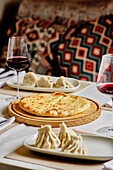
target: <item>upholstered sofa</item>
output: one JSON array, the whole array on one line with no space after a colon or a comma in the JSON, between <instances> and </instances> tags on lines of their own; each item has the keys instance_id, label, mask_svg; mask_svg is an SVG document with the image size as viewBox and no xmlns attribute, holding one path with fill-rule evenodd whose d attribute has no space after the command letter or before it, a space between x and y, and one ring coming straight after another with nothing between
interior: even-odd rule
<instances>
[{"instance_id":1,"label":"upholstered sofa","mask_svg":"<svg viewBox=\"0 0 113 170\"><path fill-rule=\"evenodd\" d=\"M32 71L36 73L57 76L63 75L69 77L90 81L96 81L102 56L107 53L113 53L113 0L109 0L105 1L101 0L69 0L71 1L63 0L27 0L23 0L19 5L17 13L14 19L6 32L5 42L2 49L0 66L6 68L6 59L8 38L11 36L22 36L26 37L28 49L30 61L30 65L27 71Z\"/></svg>"}]
</instances>

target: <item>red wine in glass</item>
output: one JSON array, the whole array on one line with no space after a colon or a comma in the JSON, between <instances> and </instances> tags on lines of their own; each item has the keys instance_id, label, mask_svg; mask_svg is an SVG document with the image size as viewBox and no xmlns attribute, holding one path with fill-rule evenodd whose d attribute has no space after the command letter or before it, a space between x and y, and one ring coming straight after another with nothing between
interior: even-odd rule
<instances>
[{"instance_id":1,"label":"red wine in glass","mask_svg":"<svg viewBox=\"0 0 113 170\"><path fill-rule=\"evenodd\" d=\"M28 53L27 44L25 38L18 36L14 36L16 37L10 37L9 40L8 44L7 59L7 63L8 67L14 70L16 70L17 74L17 94L16 98L19 98L19 71L21 71L25 69L29 66L29 57ZM8 101L12 101L12 98L11 100L5 99Z\"/></svg>"},{"instance_id":2,"label":"red wine in glass","mask_svg":"<svg viewBox=\"0 0 113 170\"><path fill-rule=\"evenodd\" d=\"M109 125L104 127L99 128L97 131L99 133L105 135L103 136L113 137L113 54L105 54L107 55L103 55L102 58L99 70L97 82L97 87L98 91L106 95L109 95L112 101L112 113L111 123L110 127ZM110 122L108 123L110 124Z\"/></svg>"},{"instance_id":3,"label":"red wine in glass","mask_svg":"<svg viewBox=\"0 0 113 170\"><path fill-rule=\"evenodd\" d=\"M13 69L17 71L19 71L23 70L28 67L29 63L29 61L27 57L21 56L14 56L9 58L8 57L7 63L8 67Z\"/></svg>"},{"instance_id":4,"label":"red wine in glass","mask_svg":"<svg viewBox=\"0 0 113 170\"><path fill-rule=\"evenodd\" d=\"M113 83L101 83L97 85L97 89L102 93L110 95L113 95Z\"/></svg>"}]
</instances>

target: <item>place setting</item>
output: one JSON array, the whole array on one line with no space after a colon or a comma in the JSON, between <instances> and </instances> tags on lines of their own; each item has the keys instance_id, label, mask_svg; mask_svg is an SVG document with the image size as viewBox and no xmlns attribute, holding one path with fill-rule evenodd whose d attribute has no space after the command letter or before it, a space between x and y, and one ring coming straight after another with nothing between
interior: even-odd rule
<instances>
[{"instance_id":1,"label":"place setting","mask_svg":"<svg viewBox=\"0 0 113 170\"><path fill-rule=\"evenodd\" d=\"M55 157L61 157L62 161L61 162L63 168L65 167L64 163L63 158L68 158L73 160L90 161L94 164L93 161L99 162L97 166L103 165L102 162L107 161L113 159L113 153L112 149L113 145L112 134L112 126L105 127L104 129L96 129L104 123L100 121L103 111L101 106L108 101L108 97L112 97L112 81L110 78L111 71L112 55L107 55L103 56L98 76L97 83L92 83L90 82L85 84L84 81L80 81L72 78L67 78L63 76L59 77L48 76L38 75L32 72L23 72L20 77L18 72L25 70L29 65L29 59L26 44L23 38L19 37L13 37L9 39L7 60L7 64L9 68L17 72L12 79L7 80L6 83L12 90L15 89L15 94L17 95L5 98L8 103L7 111L10 118L5 122L2 121L0 126L4 128L8 127L9 125L14 123L14 121L18 123L13 127L7 130L1 134L1 143L5 141L4 146L8 144L8 140L4 141L6 135L10 135L12 133L10 140L16 142L17 138L20 141L13 150L13 145L4 155L6 159L21 160L24 158L24 162L29 162L37 164L36 159L40 160L41 166L43 162L43 155L49 155ZM59 168L58 162L54 158L51 162L53 168ZM66 166L72 165L73 167L77 167L73 163L73 161L69 161ZM95 135L89 128L95 126L96 133ZM49 161L44 158L45 166L50 166L48 165ZM26 95L21 96L21 89L26 93ZM102 101L102 97L107 93L107 98ZM99 90L92 93L92 87ZM90 133L87 132L88 125ZM3 123L7 126L1 126ZM83 127L83 131L79 132ZM21 133L22 129L25 131ZM97 93L99 97L95 94ZM15 135L16 131L18 133ZM102 96L100 95L102 92ZM40 158L40 154L42 155Z\"/></svg>"}]
</instances>

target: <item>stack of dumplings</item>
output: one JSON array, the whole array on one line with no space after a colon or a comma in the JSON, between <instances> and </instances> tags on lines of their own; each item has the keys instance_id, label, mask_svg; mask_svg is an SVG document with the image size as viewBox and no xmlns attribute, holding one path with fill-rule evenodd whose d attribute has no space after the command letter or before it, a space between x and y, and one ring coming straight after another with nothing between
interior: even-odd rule
<instances>
[{"instance_id":1,"label":"stack of dumplings","mask_svg":"<svg viewBox=\"0 0 113 170\"><path fill-rule=\"evenodd\" d=\"M60 131L58 137L53 131L52 133L51 125L40 126L42 127L39 129L38 130L38 134L36 139L35 144L34 146L38 148L47 149L47 150L60 148L61 149L60 151L62 152L76 154L82 155L86 155L87 153L87 149L83 142L82 136L76 134L72 129L68 129L64 122L60 125Z\"/></svg>"},{"instance_id":2,"label":"stack of dumplings","mask_svg":"<svg viewBox=\"0 0 113 170\"><path fill-rule=\"evenodd\" d=\"M57 81L56 82L56 83L53 82L50 76L48 76L38 77L35 73L31 72L27 72L29 73L26 73L23 79L23 86L39 87L52 88L72 88L74 87L69 81L68 82L64 76L59 77Z\"/></svg>"}]
</instances>

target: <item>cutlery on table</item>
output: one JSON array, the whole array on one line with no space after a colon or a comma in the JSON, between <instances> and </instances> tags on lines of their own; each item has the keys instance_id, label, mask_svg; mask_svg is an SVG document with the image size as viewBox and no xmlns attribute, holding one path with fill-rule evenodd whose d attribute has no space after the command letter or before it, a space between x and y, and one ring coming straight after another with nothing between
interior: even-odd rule
<instances>
[{"instance_id":1,"label":"cutlery on table","mask_svg":"<svg viewBox=\"0 0 113 170\"><path fill-rule=\"evenodd\" d=\"M12 70L4 70L0 72L0 88L4 87L5 86L7 81L13 76L15 75L15 72Z\"/></svg>"},{"instance_id":2,"label":"cutlery on table","mask_svg":"<svg viewBox=\"0 0 113 170\"><path fill-rule=\"evenodd\" d=\"M7 119L5 120L0 121L0 124L2 124L7 121Z\"/></svg>"},{"instance_id":3,"label":"cutlery on table","mask_svg":"<svg viewBox=\"0 0 113 170\"><path fill-rule=\"evenodd\" d=\"M0 68L0 75L1 75L9 71L11 69L6 69Z\"/></svg>"},{"instance_id":4,"label":"cutlery on table","mask_svg":"<svg viewBox=\"0 0 113 170\"><path fill-rule=\"evenodd\" d=\"M12 117L11 118L0 121L0 130L2 130L9 126L11 124L15 121L15 117L14 116Z\"/></svg>"},{"instance_id":5,"label":"cutlery on table","mask_svg":"<svg viewBox=\"0 0 113 170\"><path fill-rule=\"evenodd\" d=\"M14 73L11 73L5 76L1 77L0 78L0 79L4 79L14 75Z\"/></svg>"}]
</instances>

